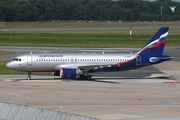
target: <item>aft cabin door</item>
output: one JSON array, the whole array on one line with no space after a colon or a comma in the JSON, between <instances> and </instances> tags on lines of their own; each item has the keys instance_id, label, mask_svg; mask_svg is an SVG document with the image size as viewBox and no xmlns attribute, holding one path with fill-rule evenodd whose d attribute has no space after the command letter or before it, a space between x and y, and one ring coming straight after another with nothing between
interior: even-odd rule
<instances>
[{"instance_id":1,"label":"aft cabin door","mask_svg":"<svg viewBox=\"0 0 180 120\"><path fill-rule=\"evenodd\" d=\"M30 56L27 56L27 65L30 66L32 65L32 55L28 55Z\"/></svg>"},{"instance_id":2,"label":"aft cabin door","mask_svg":"<svg viewBox=\"0 0 180 120\"><path fill-rule=\"evenodd\" d=\"M142 60L140 54L136 59L136 65L141 65L142 64Z\"/></svg>"}]
</instances>

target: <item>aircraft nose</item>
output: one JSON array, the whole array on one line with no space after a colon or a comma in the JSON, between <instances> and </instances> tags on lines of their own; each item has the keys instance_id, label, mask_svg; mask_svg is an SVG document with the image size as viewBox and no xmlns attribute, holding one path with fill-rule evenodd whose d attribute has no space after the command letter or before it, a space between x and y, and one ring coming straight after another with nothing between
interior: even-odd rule
<instances>
[{"instance_id":1,"label":"aircraft nose","mask_svg":"<svg viewBox=\"0 0 180 120\"><path fill-rule=\"evenodd\" d=\"M6 65L7 68L12 69L13 69L13 63L12 62L8 62Z\"/></svg>"}]
</instances>

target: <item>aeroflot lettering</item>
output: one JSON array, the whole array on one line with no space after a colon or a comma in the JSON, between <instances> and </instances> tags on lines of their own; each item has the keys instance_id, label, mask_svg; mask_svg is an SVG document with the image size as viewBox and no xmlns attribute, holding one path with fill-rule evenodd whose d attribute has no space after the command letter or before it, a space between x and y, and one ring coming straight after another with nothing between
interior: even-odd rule
<instances>
[{"instance_id":1,"label":"aeroflot lettering","mask_svg":"<svg viewBox=\"0 0 180 120\"><path fill-rule=\"evenodd\" d=\"M63 55L39 55L39 57L63 57Z\"/></svg>"}]
</instances>

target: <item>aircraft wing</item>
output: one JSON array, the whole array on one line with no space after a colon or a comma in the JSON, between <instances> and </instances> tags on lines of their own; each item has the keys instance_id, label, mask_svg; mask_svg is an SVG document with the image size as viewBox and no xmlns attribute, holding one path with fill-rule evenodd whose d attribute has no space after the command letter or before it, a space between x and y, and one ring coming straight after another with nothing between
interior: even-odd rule
<instances>
[{"instance_id":1,"label":"aircraft wing","mask_svg":"<svg viewBox=\"0 0 180 120\"><path fill-rule=\"evenodd\" d=\"M58 65L54 68L57 70L59 70L63 68L72 68L79 69L85 71L87 71L93 68L97 68L101 67L99 68L107 67L111 67L111 65L110 64L102 65L98 65L84 64L64 64L62 65Z\"/></svg>"}]
</instances>

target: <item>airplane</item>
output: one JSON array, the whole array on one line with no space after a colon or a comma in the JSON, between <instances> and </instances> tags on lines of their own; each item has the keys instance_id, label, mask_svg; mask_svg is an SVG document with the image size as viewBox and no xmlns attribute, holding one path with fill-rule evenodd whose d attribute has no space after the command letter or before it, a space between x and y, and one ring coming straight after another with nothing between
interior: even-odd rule
<instances>
[{"instance_id":1,"label":"airplane","mask_svg":"<svg viewBox=\"0 0 180 120\"><path fill-rule=\"evenodd\" d=\"M163 55L163 52L166 41L168 35L169 27L161 27L142 49L136 53L107 53L105 52L93 54L87 53L88 54L78 53L47 53L49 54L44 53L34 54L31 52L28 54L21 55L16 57L11 61L6 64L6 67L13 70L27 72L28 74L27 79L30 80L31 78L31 72L53 72L54 76L58 76L61 78L75 78L79 76L80 79L91 80L92 75L88 75L90 74L88 73L99 72L122 71L135 69L147 66L156 64L172 59L173 57L167 55Z\"/></svg>"}]
</instances>

